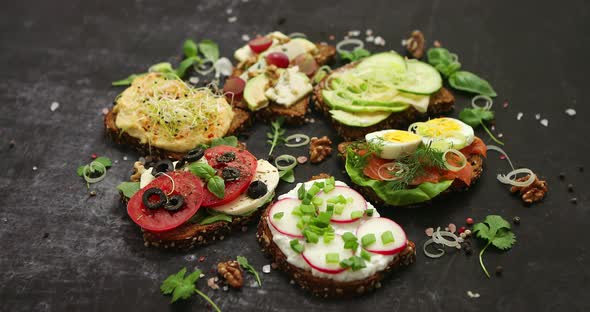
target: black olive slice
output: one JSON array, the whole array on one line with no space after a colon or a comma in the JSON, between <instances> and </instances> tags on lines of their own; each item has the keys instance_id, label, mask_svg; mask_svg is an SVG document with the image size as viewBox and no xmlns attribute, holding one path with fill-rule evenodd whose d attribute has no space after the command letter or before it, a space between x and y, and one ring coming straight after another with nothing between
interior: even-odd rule
<instances>
[{"instance_id":1,"label":"black olive slice","mask_svg":"<svg viewBox=\"0 0 590 312\"><path fill-rule=\"evenodd\" d=\"M228 166L222 170L222 176L225 181L234 181L238 179L239 179L240 175L241 175L240 170L234 167L230 167Z\"/></svg>"},{"instance_id":2,"label":"black olive slice","mask_svg":"<svg viewBox=\"0 0 590 312\"><path fill-rule=\"evenodd\" d=\"M165 209L169 211L177 211L177 210L181 209L184 204L184 197L181 195L177 194L168 198L168 200L164 208Z\"/></svg>"},{"instance_id":3,"label":"black olive slice","mask_svg":"<svg viewBox=\"0 0 590 312\"><path fill-rule=\"evenodd\" d=\"M234 152L224 152L223 154L218 156L217 159L218 162L227 163L235 160L236 156Z\"/></svg>"},{"instance_id":4,"label":"black olive slice","mask_svg":"<svg viewBox=\"0 0 590 312\"><path fill-rule=\"evenodd\" d=\"M175 170L181 170L184 166L186 164L186 160L184 158L182 159L181 159L177 162L175 166Z\"/></svg>"},{"instance_id":5,"label":"black olive slice","mask_svg":"<svg viewBox=\"0 0 590 312\"><path fill-rule=\"evenodd\" d=\"M142 196L142 201L143 203L148 209L153 210L161 208L166 203L167 199L166 195L161 189L157 188L153 187L155 188L150 188L145 191Z\"/></svg>"},{"instance_id":6,"label":"black olive slice","mask_svg":"<svg viewBox=\"0 0 590 312\"><path fill-rule=\"evenodd\" d=\"M194 162L199 160L203 157L205 150L205 149L201 147L198 147L188 152L187 153L184 157L183 159L187 162Z\"/></svg>"},{"instance_id":7,"label":"black olive slice","mask_svg":"<svg viewBox=\"0 0 590 312\"><path fill-rule=\"evenodd\" d=\"M263 182L258 180L253 182L249 185L249 186L247 190L247 196L253 199L256 199L261 197L267 193L267 185Z\"/></svg>"},{"instance_id":8,"label":"black olive slice","mask_svg":"<svg viewBox=\"0 0 590 312\"><path fill-rule=\"evenodd\" d=\"M174 171L174 167L171 160L165 159L167 160L162 160L157 162L153 167L151 172L153 176L158 176L158 174L167 172Z\"/></svg>"}]
</instances>

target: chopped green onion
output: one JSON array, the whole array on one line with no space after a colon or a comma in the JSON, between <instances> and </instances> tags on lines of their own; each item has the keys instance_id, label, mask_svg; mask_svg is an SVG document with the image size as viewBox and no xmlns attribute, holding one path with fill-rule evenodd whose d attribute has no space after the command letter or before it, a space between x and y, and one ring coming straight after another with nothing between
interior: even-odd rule
<instances>
[{"instance_id":1,"label":"chopped green onion","mask_svg":"<svg viewBox=\"0 0 590 312\"><path fill-rule=\"evenodd\" d=\"M310 137L304 134L294 134L285 138L285 143L284 145L288 147L298 147L303 146L309 143L310 141ZM292 140L294 140L297 142L293 143L288 143ZM301 140L302 138L302 142L298 142L298 140Z\"/></svg>"},{"instance_id":2,"label":"chopped green onion","mask_svg":"<svg viewBox=\"0 0 590 312\"><path fill-rule=\"evenodd\" d=\"M332 212L333 214L334 210L334 204L330 203L328 203L326 207L326 211L328 212Z\"/></svg>"},{"instance_id":3,"label":"chopped green onion","mask_svg":"<svg viewBox=\"0 0 590 312\"><path fill-rule=\"evenodd\" d=\"M339 215L341 215L342 214L345 207L345 205L340 203L336 203L338 204L335 204L334 209L334 214Z\"/></svg>"},{"instance_id":4,"label":"chopped green onion","mask_svg":"<svg viewBox=\"0 0 590 312\"><path fill-rule=\"evenodd\" d=\"M335 187L335 181L334 177L331 177L325 180L324 192L327 193L331 192Z\"/></svg>"},{"instance_id":5,"label":"chopped green onion","mask_svg":"<svg viewBox=\"0 0 590 312\"><path fill-rule=\"evenodd\" d=\"M303 234L306 239L307 242L316 243L318 243L319 239L319 236L315 233L314 232L309 230L305 230L304 232L303 230Z\"/></svg>"},{"instance_id":6,"label":"chopped green onion","mask_svg":"<svg viewBox=\"0 0 590 312\"><path fill-rule=\"evenodd\" d=\"M361 249L361 257L367 261L370 261L371 259L371 254L364 249Z\"/></svg>"},{"instance_id":7,"label":"chopped green onion","mask_svg":"<svg viewBox=\"0 0 590 312\"><path fill-rule=\"evenodd\" d=\"M389 243L393 243L395 240L392 231L386 231L381 234L381 239L383 244L385 245Z\"/></svg>"},{"instance_id":8,"label":"chopped green onion","mask_svg":"<svg viewBox=\"0 0 590 312\"><path fill-rule=\"evenodd\" d=\"M350 241L345 241L344 248L345 249L350 249L355 252L359 245L357 241L356 240L352 241L352 240Z\"/></svg>"},{"instance_id":9,"label":"chopped green onion","mask_svg":"<svg viewBox=\"0 0 590 312\"><path fill-rule=\"evenodd\" d=\"M308 205L303 204L301 206L300 204L301 210L304 214L315 214L316 210L315 206L307 204Z\"/></svg>"},{"instance_id":10,"label":"chopped green onion","mask_svg":"<svg viewBox=\"0 0 590 312\"><path fill-rule=\"evenodd\" d=\"M324 244L325 243L327 244L334 240L335 236L335 234L332 230L332 232L328 231L325 231L323 235Z\"/></svg>"},{"instance_id":11,"label":"chopped green onion","mask_svg":"<svg viewBox=\"0 0 590 312\"><path fill-rule=\"evenodd\" d=\"M312 219L312 216L307 215L303 215L301 218L302 221L306 224L310 223Z\"/></svg>"},{"instance_id":12,"label":"chopped green onion","mask_svg":"<svg viewBox=\"0 0 590 312\"><path fill-rule=\"evenodd\" d=\"M312 204L317 207L322 205L323 203L323 199L319 197L314 197L312 200Z\"/></svg>"},{"instance_id":13,"label":"chopped green onion","mask_svg":"<svg viewBox=\"0 0 590 312\"><path fill-rule=\"evenodd\" d=\"M298 198L299 200L303 200L305 197L306 191L305 186L303 183L300 188L299 188L297 192L298 194Z\"/></svg>"},{"instance_id":14,"label":"chopped green onion","mask_svg":"<svg viewBox=\"0 0 590 312\"><path fill-rule=\"evenodd\" d=\"M308 191L307 193L308 197L310 194L312 197L316 195L316 194L320 192L321 188L314 184Z\"/></svg>"},{"instance_id":15,"label":"chopped green onion","mask_svg":"<svg viewBox=\"0 0 590 312\"><path fill-rule=\"evenodd\" d=\"M366 267L365 261L363 258L356 256L352 256L351 258L345 259L340 262L340 266L344 268L350 268L354 271L357 271L361 269Z\"/></svg>"},{"instance_id":16,"label":"chopped green onion","mask_svg":"<svg viewBox=\"0 0 590 312\"><path fill-rule=\"evenodd\" d=\"M302 253L304 249L304 246L300 244L299 240L295 239L290 241L290 245L293 250L298 253Z\"/></svg>"},{"instance_id":17,"label":"chopped green onion","mask_svg":"<svg viewBox=\"0 0 590 312\"><path fill-rule=\"evenodd\" d=\"M374 234L366 234L361 238L361 242L363 247L366 247L376 242L376 238Z\"/></svg>"},{"instance_id":18,"label":"chopped green onion","mask_svg":"<svg viewBox=\"0 0 590 312\"><path fill-rule=\"evenodd\" d=\"M325 255L326 259L326 263L336 263L336 264L340 262L339 254L337 253L328 253Z\"/></svg>"},{"instance_id":19,"label":"chopped green onion","mask_svg":"<svg viewBox=\"0 0 590 312\"><path fill-rule=\"evenodd\" d=\"M301 217L303 214L302 210L301 210L300 206L298 206L294 208L291 212L291 214L297 216Z\"/></svg>"},{"instance_id":20,"label":"chopped green onion","mask_svg":"<svg viewBox=\"0 0 590 312\"><path fill-rule=\"evenodd\" d=\"M331 203L340 203L344 204L347 203L347 199L342 195L339 195L328 199L328 202Z\"/></svg>"},{"instance_id":21,"label":"chopped green onion","mask_svg":"<svg viewBox=\"0 0 590 312\"><path fill-rule=\"evenodd\" d=\"M324 188L325 184L324 182L314 182L313 186L314 185L320 188L320 189Z\"/></svg>"},{"instance_id":22,"label":"chopped green onion","mask_svg":"<svg viewBox=\"0 0 590 312\"><path fill-rule=\"evenodd\" d=\"M277 212L279 213L275 213L273 216L273 220L274 219L278 220L282 218L284 214L284 212Z\"/></svg>"},{"instance_id":23,"label":"chopped green onion","mask_svg":"<svg viewBox=\"0 0 590 312\"><path fill-rule=\"evenodd\" d=\"M366 215L370 217L372 217L374 213L374 209L367 209L366 211Z\"/></svg>"},{"instance_id":24,"label":"chopped green onion","mask_svg":"<svg viewBox=\"0 0 590 312\"><path fill-rule=\"evenodd\" d=\"M323 225L323 227L327 226L330 224L331 214L327 212L320 212L320 213L316 219L316 223L320 225Z\"/></svg>"},{"instance_id":25,"label":"chopped green onion","mask_svg":"<svg viewBox=\"0 0 590 312\"><path fill-rule=\"evenodd\" d=\"M346 232L342 235L342 239L345 241L356 241L357 239L355 235L351 232Z\"/></svg>"},{"instance_id":26,"label":"chopped green onion","mask_svg":"<svg viewBox=\"0 0 590 312\"><path fill-rule=\"evenodd\" d=\"M358 219L362 217L363 216L363 212L361 211L355 211L351 212L351 219Z\"/></svg>"}]
</instances>

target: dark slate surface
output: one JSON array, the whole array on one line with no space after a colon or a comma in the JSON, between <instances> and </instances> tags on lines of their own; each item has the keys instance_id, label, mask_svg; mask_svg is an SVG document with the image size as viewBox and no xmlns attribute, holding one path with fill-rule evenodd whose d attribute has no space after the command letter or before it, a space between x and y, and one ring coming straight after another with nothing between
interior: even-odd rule
<instances>
[{"instance_id":1,"label":"dark slate surface","mask_svg":"<svg viewBox=\"0 0 590 312\"><path fill-rule=\"evenodd\" d=\"M241 35L275 30L304 32L316 41L327 41L330 34L341 38L348 30L369 28L388 41L386 48L400 50L399 41L413 29L422 29L429 40L437 39L458 54L464 67L487 78L500 94L496 102L498 133L503 133L507 149L517 166L528 166L547 178L551 190L543 203L526 208L495 180L495 173L507 171L507 164L491 153L483 179L468 193L448 198L427 209L382 211L402 224L420 247L425 240L424 228L453 222L460 225L468 215L478 220L491 213L509 218L520 215L523 224L514 228L519 242L508 253L489 251L484 259L492 272L497 264L505 267L504 276L485 279L476 257L452 252L440 260L426 259L420 251L416 265L383 283L381 290L361 298L330 301L312 298L289 283L289 279L277 271L263 275L263 289L248 286L241 291L212 291L202 279L198 284L224 311L371 310L404 311L588 311L590 307L584 295L589 282L587 229L590 225L586 173L577 169L587 158L589 147L585 117L589 115L587 86L590 7L583 1L532 1L528 3L505 1L358 1L159 1L2 1L0 12L0 156L0 311L163 311L205 310L204 303L199 298L173 305L157 290L164 277L185 266L209 271L218 261L244 254L259 269L270 262L262 256L256 243L254 226L215 245L187 252L167 252L144 247L137 226L128 220L114 187L128 177L132 163L139 155L115 145L103 136L102 111L122 89L110 87L110 81L144 69L157 61L177 61L184 38L212 38L220 43L223 55L231 56L233 50L242 44ZM75 169L87 161L93 152L118 160L104 181L93 187L99 195L89 198L84 182L75 175ZM320 166L303 165L296 169L299 182L324 170L344 179L338 162L334 157ZM262 144L266 125L255 125L247 142L254 154L263 157L268 147ZM319 117L316 122L290 132L336 136ZM457 108L468 106L469 96L459 94ZM534 116L537 112L550 121L544 128ZM573 118L563 113L570 106L579 113ZM466 296L468 290L482 294L477 300ZM54 100L61 104L54 113L49 108ZM567 183L575 184L575 192L567 193ZM238 21L230 25L226 18L236 16ZM304 153L303 149L295 151L282 149L278 152ZM559 171L566 174L565 182L558 179ZM515 120L518 112L525 113L521 121ZM575 195L578 204L568 202ZM206 255L203 263L194 259ZM280 193L291 187L283 184ZM254 280L247 275L247 286Z\"/></svg>"}]
</instances>

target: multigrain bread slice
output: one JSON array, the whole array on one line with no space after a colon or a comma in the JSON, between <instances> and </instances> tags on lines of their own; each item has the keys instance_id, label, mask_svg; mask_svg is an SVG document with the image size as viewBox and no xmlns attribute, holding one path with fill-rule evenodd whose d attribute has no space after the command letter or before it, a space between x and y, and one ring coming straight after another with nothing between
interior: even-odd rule
<instances>
[{"instance_id":1,"label":"multigrain bread slice","mask_svg":"<svg viewBox=\"0 0 590 312\"><path fill-rule=\"evenodd\" d=\"M186 154L184 153L174 152L152 146L142 143L136 138L131 136L117 127L116 124L116 113L111 108L104 117L105 134L118 144L129 146L136 150L143 155L149 155L161 159L167 158L172 159L180 159ZM235 107L233 107L234 117L231 122L227 135L233 135L237 134L245 128L251 125L252 120L250 114L244 110Z\"/></svg>"},{"instance_id":2,"label":"multigrain bread slice","mask_svg":"<svg viewBox=\"0 0 590 312\"><path fill-rule=\"evenodd\" d=\"M269 122L274 120L280 116L283 116L287 125L300 125L305 123L305 116L308 111L310 101L310 97L305 97L295 104L289 107L287 107L273 103L271 103L266 107L255 112L250 112L244 98L231 98L228 94L227 99L234 107L243 110L256 119L265 122ZM318 43L316 45L318 51L314 56L316 63L320 66L330 63L334 58L336 54L336 49L334 46ZM244 73L245 69L243 68L235 68L231 77L238 77Z\"/></svg>"},{"instance_id":3,"label":"multigrain bread slice","mask_svg":"<svg viewBox=\"0 0 590 312\"><path fill-rule=\"evenodd\" d=\"M450 187L435 198L439 198L448 194L466 191L478 181L483 172L484 158L482 155L474 154L465 156L467 160L471 165L473 169L471 179L471 183L469 186L459 179L455 179ZM386 203L374 192L374 190L368 187L360 186L354 183L351 183L351 187L363 195L368 201L377 206L385 206L394 207ZM342 160L346 161L346 150L348 145L352 144L352 142L343 142L338 145L338 153ZM430 205L433 200L406 206L403 207L411 208L415 208Z\"/></svg>"},{"instance_id":4,"label":"multigrain bread slice","mask_svg":"<svg viewBox=\"0 0 590 312\"><path fill-rule=\"evenodd\" d=\"M405 266L408 266L415 261L416 253L415 244L409 240L405 249L398 254L388 265L383 271L379 271L365 279L345 282L336 281L329 279L313 276L311 271L299 268L289 263L286 256L274 242L272 233L269 227L268 214L266 210L261 217L258 227L257 238L262 247L264 252L273 262L278 268L286 273L303 289L310 292L315 296L327 298L358 296L366 293L381 287L381 281L391 273Z\"/></svg>"},{"instance_id":5,"label":"multigrain bread slice","mask_svg":"<svg viewBox=\"0 0 590 312\"><path fill-rule=\"evenodd\" d=\"M333 127L344 140L352 141L363 138L366 134L380 130L387 129L405 129L413 122L426 119L448 113L454 109L454 103L455 99L452 93L447 89L443 87L437 92L431 95L427 113L419 113L413 106L401 112L393 113L386 119L372 126L366 127L357 127L345 125L333 119L330 113L331 108L324 100L322 94L322 90L326 88L326 84L330 76L329 74L314 88L313 95L314 106L316 110L320 112L329 120ZM333 71L333 73L342 72L357 66L359 62L355 62L346 65Z\"/></svg>"}]
</instances>

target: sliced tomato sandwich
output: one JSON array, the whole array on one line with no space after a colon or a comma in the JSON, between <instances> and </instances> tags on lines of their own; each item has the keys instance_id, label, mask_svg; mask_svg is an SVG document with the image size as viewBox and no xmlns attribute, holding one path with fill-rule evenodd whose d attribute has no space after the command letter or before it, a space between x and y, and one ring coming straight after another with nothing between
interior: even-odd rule
<instances>
[{"instance_id":1,"label":"sliced tomato sandwich","mask_svg":"<svg viewBox=\"0 0 590 312\"><path fill-rule=\"evenodd\" d=\"M328 178L298 184L293 190L281 196L267 208L260 221L257 234L258 239L264 250L280 268L304 289L319 297L336 297L360 295L380 287L382 279L390 272L415 262L415 244L408 240L404 231L397 223L390 219L381 217L373 205L365 200L361 194L348 187L345 183Z\"/></svg>"},{"instance_id":2,"label":"sliced tomato sandwich","mask_svg":"<svg viewBox=\"0 0 590 312\"><path fill-rule=\"evenodd\" d=\"M468 189L483 173L483 161L486 155L486 145L479 138L474 136L473 128L459 120L445 117L412 124L408 130L383 130L367 134L364 141L344 142L339 145L339 152L345 159L345 168L355 188L373 203L379 205L401 206L416 205L426 203L442 194Z\"/></svg>"},{"instance_id":3,"label":"sliced tomato sandwich","mask_svg":"<svg viewBox=\"0 0 590 312\"><path fill-rule=\"evenodd\" d=\"M449 112L453 109L454 95L442 86L442 79L438 71L428 64L417 60L411 60L405 59L396 52L392 51L377 54L346 65L333 71L314 88L315 107L327 117L341 137L347 140L357 140L363 138L366 134L383 129L404 129L413 122Z\"/></svg>"},{"instance_id":4,"label":"sliced tomato sandwich","mask_svg":"<svg viewBox=\"0 0 590 312\"><path fill-rule=\"evenodd\" d=\"M172 161L167 159L144 165L138 162L131 182L124 182L118 187L127 201L127 211L130 218L142 229L145 245L166 248L188 248L209 243L217 240L221 240L233 230L238 229L258 216L260 212L272 199L279 180L278 169L265 160L259 160L244 148L225 145L219 145L207 148L200 147L190 151L180 161Z\"/></svg>"},{"instance_id":5,"label":"sliced tomato sandwich","mask_svg":"<svg viewBox=\"0 0 590 312\"><path fill-rule=\"evenodd\" d=\"M265 121L272 120L282 115L288 124L302 124L309 105L309 96L313 89L310 79L315 74L319 67L326 64L334 58L336 51L335 47L324 44L316 44L304 38L292 38L276 31L252 40L247 44L235 51L234 56L239 63L230 78L225 83L224 90L228 99L233 105Z\"/></svg>"}]
</instances>

